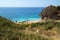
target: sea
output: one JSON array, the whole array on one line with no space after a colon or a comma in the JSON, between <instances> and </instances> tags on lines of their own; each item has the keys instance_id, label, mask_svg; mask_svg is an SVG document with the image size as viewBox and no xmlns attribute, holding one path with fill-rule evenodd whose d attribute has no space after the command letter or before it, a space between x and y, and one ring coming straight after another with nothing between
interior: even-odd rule
<instances>
[{"instance_id":1,"label":"sea","mask_svg":"<svg viewBox=\"0 0 60 40\"><path fill-rule=\"evenodd\" d=\"M10 20L16 22L14 21L20 22L30 20L28 21L39 20L41 19L40 13L41 15L41 13L44 8L45 7L0 7L0 16L4 17Z\"/></svg>"}]
</instances>

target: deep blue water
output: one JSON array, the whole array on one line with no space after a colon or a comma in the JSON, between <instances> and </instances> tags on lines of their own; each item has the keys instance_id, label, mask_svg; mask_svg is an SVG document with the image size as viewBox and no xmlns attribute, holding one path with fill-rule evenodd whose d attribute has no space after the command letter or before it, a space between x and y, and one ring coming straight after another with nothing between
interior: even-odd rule
<instances>
[{"instance_id":1,"label":"deep blue water","mask_svg":"<svg viewBox=\"0 0 60 40\"><path fill-rule=\"evenodd\" d=\"M44 8L42 7L0 7L0 16L2 16L13 21L19 21L32 20L39 20L40 18L39 14L41 13Z\"/></svg>"}]
</instances>

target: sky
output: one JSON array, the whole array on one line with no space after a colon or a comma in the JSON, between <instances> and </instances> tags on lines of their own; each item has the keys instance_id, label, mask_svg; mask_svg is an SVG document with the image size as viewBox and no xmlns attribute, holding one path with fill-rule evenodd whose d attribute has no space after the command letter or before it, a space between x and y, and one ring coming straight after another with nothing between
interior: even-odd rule
<instances>
[{"instance_id":1,"label":"sky","mask_svg":"<svg viewBox=\"0 0 60 40\"><path fill-rule=\"evenodd\" d=\"M45 7L51 5L55 5L56 6L60 5L60 0L0 0L0 7Z\"/></svg>"}]
</instances>

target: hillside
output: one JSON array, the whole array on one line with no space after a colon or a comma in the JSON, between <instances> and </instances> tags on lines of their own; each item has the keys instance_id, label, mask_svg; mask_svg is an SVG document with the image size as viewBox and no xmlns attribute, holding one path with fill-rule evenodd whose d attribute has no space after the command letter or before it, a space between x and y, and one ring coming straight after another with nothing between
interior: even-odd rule
<instances>
[{"instance_id":1,"label":"hillside","mask_svg":"<svg viewBox=\"0 0 60 40\"><path fill-rule=\"evenodd\" d=\"M59 32L60 34L60 23L58 22L51 21L47 22L39 23L41 22L37 23L25 24L24 23L20 24L16 24L10 20L7 19L0 16L0 40L53 40L56 35L57 37L56 38L59 36L60 38L59 34L60 36Z\"/></svg>"}]
</instances>

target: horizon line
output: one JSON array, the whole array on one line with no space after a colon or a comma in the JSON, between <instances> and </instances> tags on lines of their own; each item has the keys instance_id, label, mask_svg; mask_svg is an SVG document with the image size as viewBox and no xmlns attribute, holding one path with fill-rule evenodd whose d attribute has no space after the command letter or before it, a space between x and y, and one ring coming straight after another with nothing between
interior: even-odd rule
<instances>
[{"instance_id":1,"label":"horizon line","mask_svg":"<svg viewBox=\"0 0 60 40\"><path fill-rule=\"evenodd\" d=\"M7 6L6 5L6 7L7 7ZM15 5L15 7L16 7L16 6Z\"/></svg>"}]
</instances>

